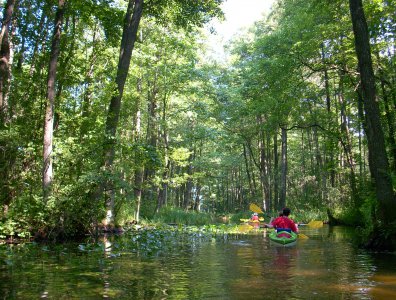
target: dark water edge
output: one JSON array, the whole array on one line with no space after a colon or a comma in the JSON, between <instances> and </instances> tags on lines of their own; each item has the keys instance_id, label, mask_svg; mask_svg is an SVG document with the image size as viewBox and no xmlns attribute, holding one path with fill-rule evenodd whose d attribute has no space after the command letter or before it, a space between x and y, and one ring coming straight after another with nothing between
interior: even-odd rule
<instances>
[{"instance_id":1,"label":"dark water edge","mask_svg":"<svg viewBox=\"0 0 396 300\"><path fill-rule=\"evenodd\" d=\"M296 246L286 248L273 245L269 240L266 231L257 231L250 234L209 234L202 232L188 233L157 231L141 233L127 233L121 236L106 237L99 243L85 242L47 245L31 243L16 245L0 245L0 299L247 299L396 299L396 255L391 253L386 254L372 253L356 248L353 243L354 230L350 228L325 226L319 229L302 228L301 232L308 236L308 240L299 240Z\"/></svg>"}]
</instances>

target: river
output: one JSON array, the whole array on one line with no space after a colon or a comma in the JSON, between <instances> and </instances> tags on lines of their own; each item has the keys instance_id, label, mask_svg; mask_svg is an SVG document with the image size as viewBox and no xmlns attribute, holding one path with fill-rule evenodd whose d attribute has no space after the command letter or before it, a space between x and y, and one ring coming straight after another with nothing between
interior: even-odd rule
<instances>
[{"instance_id":1,"label":"river","mask_svg":"<svg viewBox=\"0 0 396 300\"><path fill-rule=\"evenodd\" d=\"M300 239L296 245L291 247L277 247L269 241L266 231L258 231L252 234L204 236L198 232L191 236L186 237L177 234L153 233L143 236L126 234L122 236L108 238L100 243L75 243L56 245L25 244L21 245L0 245L0 299L7 299L396 299L396 254L371 253L355 248L352 242L353 228L323 226L319 229L302 228L301 232L308 236L308 239Z\"/></svg>"}]
</instances>

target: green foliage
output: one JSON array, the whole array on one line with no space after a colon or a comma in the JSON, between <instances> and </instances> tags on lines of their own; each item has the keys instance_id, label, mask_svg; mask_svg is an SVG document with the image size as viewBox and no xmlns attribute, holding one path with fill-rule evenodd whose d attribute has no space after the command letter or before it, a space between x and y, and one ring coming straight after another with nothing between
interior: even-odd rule
<instances>
[{"instance_id":1,"label":"green foliage","mask_svg":"<svg viewBox=\"0 0 396 300\"><path fill-rule=\"evenodd\" d=\"M116 206L115 225L118 226L123 226L128 223L136 220L137 219L136 212L136 207L135 203L132 199L128 198L126 198L126 199L118 201ZM140 220L140 223L142 223L142 220Z\"/></svg>"},{"instance_id":2,"label":"green foliage","mask_svg":"<svg viewBox=\"0 0 396 300\"><path fill-rule=\"evenodd\" d=\"M213 215L208 213L196 212L187 212L183 210L175 208L163 207L159 213L154 216L153 221L168 224L191 225L200 226L214 223L215 219Z\"/></svg>"},{"instance_id":3,"label":"green foliage","mask_svg":"<svg viewBox=\"0 0 396 300\"><path fill-rule=\"evenodd\" d=\"M219 5L225 0L201 0L193 1L181 0L170 0L165 1L157 0L147 0L145 3L145 7L147 11L147 15L155 18L156 21L161 24L167 24L172 23L176 26L190 30L197 26L200 27L215 17L222 17L222 12Z\"/></svg>"},{"instance_id":4,"label":"green foliage","mask_svg":"<svg viewBox=\"0 0 396 300\"><path fill-rule=\"evenodd\" d=\"M361 211L356 209L352 207L343 207L335 211L334 216L337 220L339 224L350 226L368 226L372 223L371 219L368 223L365 223L365 219L362 215Z\"/></svg>"},{"instance_id":5,"label":"green foliage","mask_svg":"<svg viewBox=\"0 0 396 300\"><path fill-rule=\"evenodd\" d=\"M327 221L328 219L326 211L317 209L307 210L296 208L291 207L291 213L290 218L291 218L297 223L301 223L306 224L310 222L311 221Z\"/></svg>"},{"instance_id":6,"label":"green foliage","mask_svg":"<svg viewBox=\"0 0 396 300\"><path fill-rule=\"evenodd\" d=\"M252 212L250 211L242 211L231 215L230 220L231 223L237 224L241 223L240 219L247 219L251 218Z\"/></svg>"}]
</instances>

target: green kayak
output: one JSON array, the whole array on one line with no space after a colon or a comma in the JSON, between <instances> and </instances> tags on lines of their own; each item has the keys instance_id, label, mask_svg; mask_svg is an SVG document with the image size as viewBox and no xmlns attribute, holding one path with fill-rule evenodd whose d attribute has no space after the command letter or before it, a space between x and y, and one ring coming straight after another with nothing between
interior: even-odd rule
<instances>
[{"instance_id":1,"label":"green kayak","mask_svg":"<svg viewBox=\"0 0 396 300\"><path fill-rule=\"evenodd\" d=\"M294 232L282 231L276 232L275 230L269 234L269 237L271 241L277 243L275 244L284 245L292 245L296 243L298 235L295 233Z\"/></svg>"}]
</instances>

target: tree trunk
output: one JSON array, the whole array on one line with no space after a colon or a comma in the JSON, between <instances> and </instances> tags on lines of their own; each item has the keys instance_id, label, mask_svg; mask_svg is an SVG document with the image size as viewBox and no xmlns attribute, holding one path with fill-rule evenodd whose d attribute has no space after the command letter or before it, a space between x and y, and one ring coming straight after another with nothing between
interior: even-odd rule
<instances>
[{"instance_id":1,"label":"tree trunk","mask_svg":"<svg viewBox=\"0 0 396 300\"><path fill-rule=\"evenodd\" d=\"M355 164L353 159L352 146L351 136L349 132L346 110L346 102L344 96L344 81L343 74L340 74L339 91L340 116L341 122L340 126L341 136L340 140L342 144L346 158L346 161L350 171L350 179L351 193L352 193L351 197L353 200L355 209L359 209L360 204L360 197L357 188L356 184L355 169Z\"/></svg>"},{"instance_id":2,"label":"tree trunk","mask_svg":"<svg viewBox=\"0 0 396 300\"><path fill-rule=\"evenodd\" d=\"M324 70L324 78L326 97L326 105L328 114L330 114L331 110L331 105L330 90L329 79L327 67L325 67ZM322 42L321 47L321 59L324 66L325 66L325 56L324 45Z\"/></svg>"},{"instance_id":3,"label":"tree trunk","mask_svg":"<svg viewBox=\"0 0 396 300\"><path fill-rule=\"evenodd\" d=\"M82 122L80 130L80 141L83 141L85 135L89 130L89 122L91 102L93 94L94 68L95 68L98 56L96 52L96 38L97 40L96 32L96 28L95 28L92 39L92 51L88 60L87 69L84 82L84 90L81 110Z\"/></svg>"},{"instance_id":4,"label":"tree trunk","mask_svg":"<svg viewBox=\"0 0 396 300\"><path fill-rule=\"evenodd\" d=\"M246 146L244 142L243 147L243 152L245 164L246 171L249 187L249 194L252 195L253 195L253 188L252 181L250 173L250 169L247 155Z\"/></svg>"},{"instance_id":5,"label":"tree trunk","mask_svg":"<svg viewBox=\"0 0 396 300\"><path fill-rule=\"evenodd\" d=\"M286 206L286 198L287 178L287 132L286 128L282 128L281 130L282 134L282 139L281 137L282 142L281 151L281 173L280 192L279 205L278 210L282 210L281 209Z\"/></svg>"},{"instance_id":6,"label":"tree trunk","mask_svg":"<svg viewBox=\"0 0 396 300\"><path fill-rule=\"evenodd\" d=\"M162 180L161 185L159 189L157 204L156 213L157 211L158 213L162 206L166 205L168 194L168 181L170 165L170 160L168 156L168 150L169 146L168 142L168 134L166 129L164 129L163 137L164 141L164 156L165 164L164 169L162 175ZM164 124L166 122L164 118L163 120Z\"/></svg>"},{"instance_id":7,"label":"tree trunk","mask_svg":"<svg viewBox=\"0 0 396 300\"><path fill-rule=\"evenodd\" d=\"M279 171L278 142L278 129L276 129L273 140L274 140L274 154L273 152L274 160L274 181L273 179L274 184L274 188L273 204L272 209L276 209L279 205Z\"/></svg>"},{"instance_id":8,"label":"tree trunk","mask_svg":"<svg viewBox=\"0 0 396 300\"><path fill-rule=\"evenodd\" d=\"M202 186L198 183L196 186L196 193L194 201L194 211L199 212L200 212L201 203L200 202L201 194L201 190Z\"/></svg>"},{"instance_id":9,"label":"tree trunk","mask_svg":"<svg viewBox=\"0 0 396 300\"><path fill-rule=\"evenodd\" d=\"M147 83L149 89L148 93L147 110L147 117L146 138L147 144L151 146L153 150L156 149L159 138L158 129L159 122L158 121L158 102L157 104L158 89L157 82L159 74L157 69L154 75L154 80ZM152 167L145 168L144 181L150 181L154 176L156 170Z\"/></svg>"},{"instance_id":10,"label":"tree trunk","mask_svg":"<svg viewBox=\"0 0 396 300\"><path fill-rule=\"evenodd\" d=\"M191 203L192 197L191 199L192 193L192 191L193 183L191 178L193 173L193 167L192 163L194 159L194 155L196 154L190 154L189 158L189 162L187 167L187 171L188 177L186 182L185 185L184 195L183 208L187 211Z\"/></svg>"},{"instance_id":11,"label":"tree trunk","mask_svg":"<svg viewBox=\"0 0 396 300\"><path fill-rule=\"evenodd\" d=\"M388 141L390 150L391 158L391 169L396 172L396 151L395 130L394 126L395 124L394 111L391 109L390 102L388 95L388 92L386 88L385 79L385 75L383 70L381 66L379 68L380 84L383 100L385 112L385 115L389 132L388 137ZM377 60L380 61L380 55L378 51L376 53Z\"/></svg>"},{"instance_id":12,"label":"tree trunk","mask_svg":"<svg viewBox=\"0 0 396 300\"><path fill-rule=\"evenodd\" d=\"M11 23L15 2L15 0L8 0L4 8L2 26L0 36L0 100L0 127L9 122L9 113L7 96L8 90L8 82L11 75L10 57L11 53L10 49L9 30Z\"/></svg>"},{"instance_id":13,"label":"tree trunk","mask_svg":"<svg viewBox=\"0 0 396 300\"><path fill-rule=\"evenodd\" d=\"M144 166L139 156L138 157L135 152L135 160L134 183L134 193L136 206L135 215L135 219L138 223L140 219L140 212L142 197L142 188L144 180ZM142 138L141 127L141 112L142 82L142 78L138 78L137 83L137 89L138 95L136 103L136 113L134 117L135 130L134 137L134 143L139 144Z\"/></svg>"},{"instance_id":14,"label":"tree trunk","mask_svg":"<svg viewBox=\"0 0 396 300\"><path fill-rule=\"evenodd\" d=\"M392 170L396 172L396 148L395 133L394 122L395 118L394 115L394 111L391 110L387 93L384 82L381 77L381 86L384 103L385 113L385 115L387 122L389 132L388 137L390 151L392 164L391 165Z\"/></svg>"},{"instance_id":15,"label":"tree trunk","mask_svg":"<svg viewBox=\"0 0 396 300\"><path fill-rule=\"evenodd\" d=\"M264 208L264 212L268 210L269 189L268 176L269 178L268 169L268 159L266 154L265 139L264 131L260 129L259 140L259 149L260 153L259 162L260 180L262 192L262 207ZM257 118L260 125L263 124L263 120L261 116Z\"/></svg>"},{"instance_id":16,"label":"tree trunk","mask_svg":"<svg viewBox=\"0 0 396 300\"><path fill-rule=\"evenodd\" d=\"M3 11L3 18L0 36L0 131L10 123L11 115L8 102L9 84L11 76L12 54L12 45L9 36L9 31L13 14L15 0L8 0ZM12 199L10 185L10 179L12 172L12 166L14 165L16 157L16 150L13 144L4 139L1 139L0 144L1 153L0 158L0 201L4 215L7 215L9 206Z\"/></svg>"},{"instance_id":17,"label":"tree trunk","mask_svg":"<svg viewBox=\"0 0 396 300\"><path fill-rule=\"evenodd\" d=\"M376 98L375 81L372 63L368 29L366 20L363 9L362 0L349 0L352 21L355 40L355 48L357 55L361 81L363 94L364 105L366 124L369 153L369 163L370 171L374 179L376 192L376 196L378 203L377 224L381 223L385 228L396 219L396 202L393 190L390 171L385 146L384 136L380 120L380 113L378 103Z\"/></svg>"},{"instance_id":18,"label":"tree trunk","mask_svg":"<svg viewBox=\"0 0 396 300\"><path fill-rule=\"evenodd\" d=\"M60 41L64 10L65 0L58 0L58 7L55 18L55 23L52 42L48 73L47 94L47 99L44 126L43 155L43 169L42 173L43 193L43 201L46 203L51 193L51 188L53 173L52 161L51 154L52 156L53 142L54 116L55 108L56 82L57 68L57 64L60 53Z\"/></svg>"},{"instance_id":19,"label":"tree trunk","mask_svg":"<svg viewBox=\"0 0 396 300\"><path fill-rule=\"evenodd\" d=\"M138 28L142 14L143 4L143 0L129 0L127 11L125 16L118 66L116 78L116 83L117 87L111 99L106 120L105 141L103 148L103 161L102 165L106 170L111 171L115 155L116 134L121 107L121 101L123 94L125 84L128 73L133 50L137 35ZM101 194L106 189L105 195L106 217L104 221L105 225L113 224L114 220L114 184L111 179L99 186Z\"/></svg>"}]
</instances>

